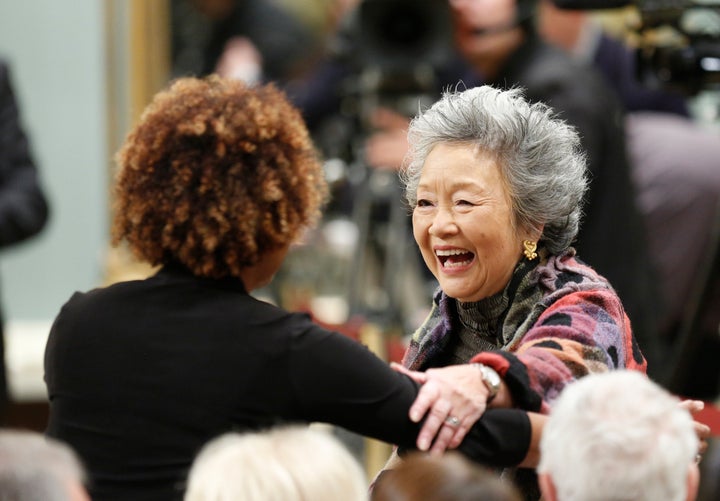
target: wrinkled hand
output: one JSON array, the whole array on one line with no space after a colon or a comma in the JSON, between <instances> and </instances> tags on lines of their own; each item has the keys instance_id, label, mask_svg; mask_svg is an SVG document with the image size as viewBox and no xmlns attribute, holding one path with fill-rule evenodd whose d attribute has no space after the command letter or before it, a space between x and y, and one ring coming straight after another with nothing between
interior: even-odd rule
<instances>
[{"instance_id":1,"label":"wrinkled hand","mask_svg":"<svg viewBox=\"0 0 720 501\"><path fill-rule=\"evenodd\" d=\"M407 375L422 385L418 395L409 412L410 419L418 423L427 413L427 417L417 438L417 448L439 454L449 447L454 448L460 444L469 430L486 409L488 392L487 388L482 381L478 368L471 365L457 365L420 372L411 371L397 364L391 364L394 369ZM460 423L454 427L445 421L451 416L457 417Z\"/></svg>"},{"instance_id":2,"label":"wrinkled hand","mask_svg":"<svg viewBox=\"0 0 720 501\"><path fill-rule=\"evenodd\" d=\"M379 108L371 115L371 124L376 131L367 141L365 145L365 159L370 166L381 169L397 170L401 167L408 150L407 131L409 124L408 119L404 116L386 108Z\"/></svg>"},{"instance_id":3,"label":"wrinkled hand","mask_svg":"<svg viewBox=\"0 0 720 501\"><path fill-rule=\"evenodd\" d=\"M711 430L709 426L696 420L694 422L694 428L699 441L699 447L698 454L702 454L708 449L708 440L711 434ZM704 409L704 402L699 400L684 400L679 403L679 405L689 411L693 417Z\"/></svg>"}]
</instances>

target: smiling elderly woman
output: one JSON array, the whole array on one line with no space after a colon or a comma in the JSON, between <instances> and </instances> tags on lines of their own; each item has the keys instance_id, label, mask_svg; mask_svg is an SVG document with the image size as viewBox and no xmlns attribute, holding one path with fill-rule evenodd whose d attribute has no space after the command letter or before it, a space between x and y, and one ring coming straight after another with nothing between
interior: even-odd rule
<instances>
[{"instance_id":1,"label":"smiling elderly woman","mask_svg":"<svg viewBox=\"0 0 720 501\"><path fill-rule=\"evenodd\" d=\"M434 447L443 448L445 440L456 446L468 427L486 407L514 407L546 413L565 385L587 374L621 368L645 371L647 365L635 341L621 301L609 283L577 258L571 244L579 229L583 197L587 187L585 159L575 130L555 116L545 104L528 104L518 88L504 92L486 85L461 92L450 92L411 123L409 133L410 152L404 174L407 198L411 206L414 235L426 264L440 284L429 317L414 334L403 361L404 370L425 384L412 411L421 415L427 407L442 408L448 416ZM449 386L456 392L452 402L436 397L436 389Z\"/></svg>"}]
</instances>

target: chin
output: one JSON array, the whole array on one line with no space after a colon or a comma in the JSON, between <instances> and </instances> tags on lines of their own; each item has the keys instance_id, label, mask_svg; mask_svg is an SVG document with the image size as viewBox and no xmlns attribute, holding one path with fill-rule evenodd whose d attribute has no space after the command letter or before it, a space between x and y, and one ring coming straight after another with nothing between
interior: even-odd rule
<instances>
[{"instance_id":1,"label":"chin","mask_svg":"<svg viewBox=\"0 0 720 501\"><path fill-rule=\"evenodd\" d=\"M447 296L452 298L458 301L465 302L470 302L474 301L468 294L466 291L460 291L451 287L444 287L442 283L440 283L440 287Z\"/></svg>"}]
</instances>

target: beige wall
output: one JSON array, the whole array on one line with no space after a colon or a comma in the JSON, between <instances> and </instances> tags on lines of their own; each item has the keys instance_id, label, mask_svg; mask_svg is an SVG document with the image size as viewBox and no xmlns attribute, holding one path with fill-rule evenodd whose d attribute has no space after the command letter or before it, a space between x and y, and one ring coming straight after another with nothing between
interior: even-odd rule
<instances>
[{"instance_id":1,"label":"beige wall","mask_svg":"<svg viewBox=\"0 0 720 501\"><path fill-rule=\"evenodd\" d=\"M51 221L40 236L0 253L0 301L5 313L11 386L31 399L42 393L42 354L48 329L57 312L74 291L91 289L107 281L112 255L107 247L110 215L108 193L112 175L112 156L134 119L157 88L163 85L167 66L167 0L35 0L9 1L0 2L0 54L9 60L23 120L51 206Z\"/></svg>"}]
</instances>

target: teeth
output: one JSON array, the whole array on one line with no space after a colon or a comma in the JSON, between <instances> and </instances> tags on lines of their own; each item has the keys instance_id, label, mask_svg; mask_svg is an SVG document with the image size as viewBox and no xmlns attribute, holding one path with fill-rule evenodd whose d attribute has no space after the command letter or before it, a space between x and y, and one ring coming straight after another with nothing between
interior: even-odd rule
<instances>
[{"instance_id":1,"label":"teeth","mask_svg":"<svg viewBox=\"0 0 720 501\"><path fill-rule=\"evenodd\" d=\"M439 259L443 268L447 269L463 267L469 265L472 261L472 253L462 249L450 249L448 250L436 250L436 255ZM456 256L461 256L465 256L469 255L470 259L465 259L461 261L457 261L449 258Z\"/></svg>"},{"instance_id":2,"label":"teeth","mask_svg":"<svg viewBox=\"0 0 720 501\"><path fill-rule=\"evenodd\" d=\"M443 268L447 268L445 269L456 267L461 267L466 266L472 261L470 260L467 261L457 262L454 263L449 261L442 264Z\"/></svg>"},{"instance_id":3,"label":"teeth","mask_svg":"<svg viewBox=\"0 0 720 501\"><path fill-rule=\"evenodd\" d=\"M455 249L451 250L437 250L435 254L439 257L444 257L456 255L465 254L467 253L467 251L458 249Z\"/></svg>"}]
</instances>

